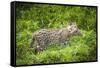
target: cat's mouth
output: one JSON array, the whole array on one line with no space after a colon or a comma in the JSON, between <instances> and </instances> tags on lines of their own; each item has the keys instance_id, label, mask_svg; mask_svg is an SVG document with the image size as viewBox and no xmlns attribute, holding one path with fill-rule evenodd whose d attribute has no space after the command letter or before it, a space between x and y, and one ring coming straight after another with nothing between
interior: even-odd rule
<instances>
[{"instance_id":1,"label":"cat's mouth","mask_svg":"<svg viewBox=\"0 0 100 68\"><path fill-rule=\"evenodd\" d=\"M79 30L73 35L83 36L83 34L81 30Z\"/></svg>"}]
</instances>

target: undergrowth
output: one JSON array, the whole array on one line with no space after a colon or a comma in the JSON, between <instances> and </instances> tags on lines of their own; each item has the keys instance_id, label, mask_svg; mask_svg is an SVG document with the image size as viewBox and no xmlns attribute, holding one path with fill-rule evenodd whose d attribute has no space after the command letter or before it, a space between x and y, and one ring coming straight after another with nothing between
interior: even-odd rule
<instances>
[{"instance_id":1,"label":"undergrowth","mask_svg":"<svg viewBox=\"0 0 100 68\"><path fill-rule=\"evenodd\" d=\"M96 26L96 8L94 7L84 7L74 6L52 5L54 6L50 5L44 4L46 5L38 4L33 4L17 3L16 6L16 64L19 65L23 65L40 64L56 63L71 62L77 62L92 61L96 61ZM48 48L38 54L36 54L34 53L34 49L31 49L30 46L31 41L32 37L32 33L40 29L47 28L52 28L52 29L56 28L60 28L67 27L65 26L71 22L71 21L75 21L79 28L82 32L83 35L81 36L75 36L71 38L68 44L64 45L52 45L48 46Z\"/></svg>"}]
</instances>

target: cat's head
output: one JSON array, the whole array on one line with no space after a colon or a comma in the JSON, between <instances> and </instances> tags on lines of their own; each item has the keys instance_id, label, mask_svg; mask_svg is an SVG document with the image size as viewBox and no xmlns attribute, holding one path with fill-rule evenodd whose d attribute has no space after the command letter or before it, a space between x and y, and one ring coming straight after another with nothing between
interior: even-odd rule
<instances>
[{"instance_id":1,"label":"cat's head","mask_svg":"<svg viewBox=\"0 0 100 68\"><path fill-rule=\"evenodd\" d=\"M67 28L70 34L75 35L82 35L82 34L76 23L77 22L74 22L70 23L67 27Z\"/></svg>"}]
</instances>

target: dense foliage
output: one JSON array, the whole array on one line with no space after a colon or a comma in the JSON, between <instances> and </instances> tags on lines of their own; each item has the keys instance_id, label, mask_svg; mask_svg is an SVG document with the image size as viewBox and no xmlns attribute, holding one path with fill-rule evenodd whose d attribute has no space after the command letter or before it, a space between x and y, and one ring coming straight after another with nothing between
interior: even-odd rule
<instances>
[{"instance_id":1,"label":"dense foliage","mask_svg":"<svg viewBox=\"0 0 100 68\"><path fill-rule=\"evenodd\" d=\"M18 65L33 64L54 63L69 62L73 62L90 61L95 61L96 59L96 7L87 7L83 6L79 7L80 6L73 6L59 5L35 4L31 4L19 3L17 4L16 5L16 44L16 64ZM60 46L54 45L50 46L45 50L39 54L34 54L32 49L30 48L29 48L32 37L32 33L37 30L44 28L62 28L66 26L67 24L71 22L72 21L76 21L77 24L80 30L82 31L83 35L84 36L75 36L71 38L70 43L63 47L64 46Z\"/></svg>"}]
</instances>

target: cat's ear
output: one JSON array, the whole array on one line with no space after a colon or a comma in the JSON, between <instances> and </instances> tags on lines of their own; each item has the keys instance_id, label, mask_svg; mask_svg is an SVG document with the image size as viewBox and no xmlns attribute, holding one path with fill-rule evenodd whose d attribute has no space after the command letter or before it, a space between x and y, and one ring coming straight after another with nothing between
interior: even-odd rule
<instances>
[{"instance_id":1,"label":"cat's ear","mask_svg":"<svg viewBox=\"0 0 100 68\"><path fill-rule=\"evenodd\" d=\"M74 23L75 26L76 24L76 22L72 22Z\"/></svg>"},{"instance_id":2,"label":"cat's ear","mask_svg":"<svg viewBox=\"0 0 100 68\"><path fill-rule=\"evenodd\" d=\"M71 23L70 21L69 25L73 25L72 21Z\"/></svg>"},{"instance_id":3,"label":"cat's ear","mask_svg":"<svg viewBox=\"0 0 100 68\"><path fill-rule=\"evenodd\" d=\"M76 22L70 22L69 25L76 25Z\"/></svg>"}]
</instances>

